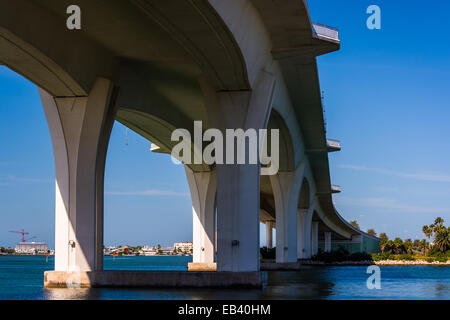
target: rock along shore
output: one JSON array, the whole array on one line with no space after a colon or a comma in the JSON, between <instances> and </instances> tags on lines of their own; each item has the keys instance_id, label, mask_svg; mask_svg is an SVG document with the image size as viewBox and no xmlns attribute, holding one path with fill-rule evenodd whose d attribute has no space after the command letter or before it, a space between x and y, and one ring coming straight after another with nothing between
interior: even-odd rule
<instances>
[{"instance_id":1,"label":"rock along shore","mask_svg":"<svg viewBox=\"0 0 450 320\"><path fill-rule=\"evenodd\" d=\"M375 264L378 265L439 265L450 266L450 259L446 262L437 262L439 261L428 262L424 260L410 260L412 261L406 260L382 260L380 261L376 261Z\"/></svg>"},{"instance_id":2,"label":"rock along shore","mask_svg":"<svg viewBox=\"0 0 450 320\"><path fill-rule=\"evenodd\" d=\"M392 266L412 266L425 265L430 266L428 265L435 266L450 266L450 259L446 262L440 262L436 261L432 262L428 262L424 260L388 260L372 261L368 260L364 261L347 261L327 263L327 262L308 260L303 260L301 265L321 265L325 266L330 265L369 265Z\"/></svg>"}]
</instances>

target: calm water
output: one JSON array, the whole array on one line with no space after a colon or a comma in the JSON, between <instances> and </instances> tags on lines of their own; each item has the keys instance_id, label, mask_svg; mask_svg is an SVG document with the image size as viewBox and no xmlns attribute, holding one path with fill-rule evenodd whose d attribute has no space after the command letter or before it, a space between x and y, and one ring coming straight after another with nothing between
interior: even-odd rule
<instances>
[{"instance_id":1,"label":"calm water","mask_svg":"<svg viewBox=\"0 0 450 320\"><path fill-rule=\"evenodd\" d=\"M381 267L381 290L369 290L366 286L367 275L365 266L313 267L305 267L299 271L269 272L269 282L267 288L260 290L187 289L108 289L104 288L88 289L43 289L43 271L53 269L53 256L47 264L44 256L0 256L0 299L160 299L446 299L450 299L450 267L426 266L389 266ZM105 257L105 269L112 270L186 270L187 263L191 261L191 257L115 257Z\"/></svg>"}]
</instances>

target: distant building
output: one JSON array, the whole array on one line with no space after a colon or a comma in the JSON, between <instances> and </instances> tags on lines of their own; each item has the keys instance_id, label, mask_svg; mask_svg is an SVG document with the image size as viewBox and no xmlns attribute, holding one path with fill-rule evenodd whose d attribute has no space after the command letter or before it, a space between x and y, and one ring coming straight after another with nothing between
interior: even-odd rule
<instances>
[{"instance_id":1,"label":"distant building","mask_svg":"<svg viewBox=\"0 0 450 320\"><path fill-rule=\"evenodd\" d=\"M188 253L192 252L193 248L193 243L190 241L182 241L184 242L174 243L174 249L178 252Z\"/></svg>"},{"instance_id":2,"label":"distant building","mask_svg":"<svg viewBox=\"0 0 450 320\"><path fill-rule=\"evenodd\" d=\"M144 246L139 253L142 255L147 256L154 256L158 253L156 248L155 247L145 246Z\"/></svg>"},{"instance_id":3,"label":"distant building","mask_svg":"<svg viewBox=\"0 0 450 320\"><path fill-rule=\"evenodd\" d=\"M115 246L106 246L108 247L104 247L104 255L107 255L108 256L117 251L118 248Z\"/></svg>"},{"instance_id":4,"label":"distant building","mask_svg":"<svg viewBox=\"0 0 450 320\"><path fill-rule=\"evenodd\" d=\"M46 243L38 242L21 242L16 245L15 252L21 254L32 254L47 253L48 251L48 246Z\"/></svg>"},{"instance_id":5,"label":"distant building","mask_svg":"<svg viewBox=\"0 0 450 320\"><path fill-rule=\"evenodd\" d=\"M172 255L174 252L174 247L161 247L160 249L162 254L165 255Z\"/></svg>"}]
</instances>

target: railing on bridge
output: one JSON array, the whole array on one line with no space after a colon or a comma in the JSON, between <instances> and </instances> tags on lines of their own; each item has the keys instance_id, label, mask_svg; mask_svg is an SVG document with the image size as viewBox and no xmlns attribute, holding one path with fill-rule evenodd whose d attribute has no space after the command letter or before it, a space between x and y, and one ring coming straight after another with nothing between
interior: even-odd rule
<instances>
[{"instance_id":1,"label":"railing on bridge","mask_svg":"<svg viewBox=\"0 0 450 320\"><path fill-rule=\"evenodd\" d=\"M341 149L341 142L337 140L331 139L327 139L327 147L329 152L340 151Z\"/></svg>"},{"instance_id":2,"label":"railing on bridge","mask_svg":"<svg viewBox=\"0 0 450 320\"><path fill-rule=\"evenodd\" d=\"M334 193L340 193L341 191L341 187L337 185L332 185L331 188L331 192Z\"/></svg>"},{"instance_id":3,"label":"railing on bridge","mask_svg":"<svg viewBox=\"0 0 450 320\"><path fill-rule=\"evenodd\" d=\"M152 143L150 149L151 152L156 153L166 153L164 149L157 145Z\"/></svg>"},{"instance_id":4,"label":"railing on bridge","mask_svg":"<svg viewBox=\"0 0 450 320\"><path fill-rule=\"evenodd\" d=\"M316 37L330 39L334 41L339 41L339 32L337 28L332 27L322 24L314 22L312 22L313 31L318 36Z\"/></svg>"}]
</instances>

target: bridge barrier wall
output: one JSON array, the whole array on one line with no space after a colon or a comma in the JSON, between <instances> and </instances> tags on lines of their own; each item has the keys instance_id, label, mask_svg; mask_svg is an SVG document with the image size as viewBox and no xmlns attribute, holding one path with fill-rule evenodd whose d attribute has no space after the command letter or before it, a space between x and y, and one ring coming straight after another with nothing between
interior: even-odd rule
<instances>
[{"instance_id":1,"label":"bridge barrier wall","mask_svg":"<svg viewBox=\"0 0 450 320\"><path fill-rule=\"evenodd\" d=\"M362 243L358 242L346 241L332 241L331 250L334 251L338 250L339 248L343 248L349 252L350 254L359 252L374 253L380 253L379 241L365 236L363 234L362 239ZM323 252L325 248L323 240L318 246Z\"/></svg>"}]
</instances>

